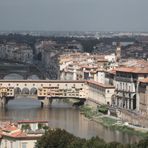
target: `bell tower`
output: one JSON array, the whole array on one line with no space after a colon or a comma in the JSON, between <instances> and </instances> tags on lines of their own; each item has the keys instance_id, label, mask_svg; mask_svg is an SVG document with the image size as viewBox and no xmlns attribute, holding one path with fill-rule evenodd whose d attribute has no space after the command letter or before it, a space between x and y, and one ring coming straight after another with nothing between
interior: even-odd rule
<instances>
[{"instance_id":1,"label":"bell tower","mask_svg":"<svg viewBox=\"0 0 148 148\"><path fill-rule=\"evenodd\" d=\"M115 54L116 58L116 62L119 62L121 58L121 47L120 42L117 42Z\"/></svg>"}]
</instances>

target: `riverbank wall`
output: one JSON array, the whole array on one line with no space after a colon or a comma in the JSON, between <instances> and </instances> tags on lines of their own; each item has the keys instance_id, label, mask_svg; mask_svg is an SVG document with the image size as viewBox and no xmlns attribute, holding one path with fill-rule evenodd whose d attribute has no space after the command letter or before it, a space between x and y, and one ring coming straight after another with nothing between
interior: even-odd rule
<instances>
[{"instance_id":1,"label":"riverbank wall","mask_svg":"<svg viewBox=\"0 0 148 148\"><path fill-rule=\"evenodd\" d=\"M133 125L141 127L148 128L148 116L144 115L143 115L139 113L134 112L122 109L119 111L118 118L119 116L121 120L125 122L127 122Z\"/></svg>"}]
</instances>

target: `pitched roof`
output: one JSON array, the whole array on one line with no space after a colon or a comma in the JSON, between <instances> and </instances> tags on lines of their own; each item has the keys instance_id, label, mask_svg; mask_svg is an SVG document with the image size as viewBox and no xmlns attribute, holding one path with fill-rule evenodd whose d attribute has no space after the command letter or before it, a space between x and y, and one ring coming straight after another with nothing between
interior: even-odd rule
<instances>
[{"instance_id":1,"label":"pitched roof","mask_svg":"<svg viewBox=\"0 0 148 148\"><path fill-rule=\"evenodd\" d=\"M41 120L21 120L17 121L18 125L20 123L48 123L48 121L46 119L45 121Z\"/></svg>"},{"instance_id":2,"label":"pitched roof","mask_svg":"<svg viewBox=\"0 0 148 148\"><path fill-rule=\"evenodd\" d=\"M111 85L107 85L105 84L99 83L93 80L89 80L86 82L92 84L105 88L115 88L115 87Z\"/></svg>"},{"instance_id":3,"label":"pitched roof","mask_svg":"<svg viewBox=\"0 0 148 148\"><path fill-rule=\"evenodd\" d=\"M3 129L1 130L8 131L14 131L18 129L15 125L7 124L3 127Z\"/></svg>"},{"instance_id":4,"label":"pitched roof","mask_svg":"<svg viewBox=\"0 0 148 148\"><path fill-rule=\"evenodd\" d=\"M145 78L141 80L139 81L143 83L148 83L148 78Z\"/></svg>"},{"instance_id":5,"label":"pitched roof","mask_svg":"<svg viewBox=\"0 0 148 148\"><path fill-rule=\"evenodd\" d=\"M144 74L148 74L148 67L147 66L144 66L140 67L121 67L116 69L117 72L121 72L134 73Z\"/></svg>"}]
</instances>

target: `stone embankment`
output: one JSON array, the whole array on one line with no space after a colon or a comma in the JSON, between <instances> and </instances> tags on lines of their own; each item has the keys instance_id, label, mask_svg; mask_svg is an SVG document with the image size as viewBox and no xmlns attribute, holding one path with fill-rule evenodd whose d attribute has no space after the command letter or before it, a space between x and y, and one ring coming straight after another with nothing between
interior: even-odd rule
<instances>
[{"instance_id":1,"label":"stone embankment","mask_svg":"<svg viewBox=\"0 0 148 148\"><path fill-rule=\"evenodd\" d=\"M132 135L136 135L140 137L147 137L148 135L148 128L136 127L138 126L131 125L126 122L123 121L119 118L105 114L104 114L100 112L96 109L91 106L87 105L83 105L85 106L80 107L81 113L84 114L85 117L98 123L100 123L106 127L121 131Z\"/></svg>"}]
</instances>

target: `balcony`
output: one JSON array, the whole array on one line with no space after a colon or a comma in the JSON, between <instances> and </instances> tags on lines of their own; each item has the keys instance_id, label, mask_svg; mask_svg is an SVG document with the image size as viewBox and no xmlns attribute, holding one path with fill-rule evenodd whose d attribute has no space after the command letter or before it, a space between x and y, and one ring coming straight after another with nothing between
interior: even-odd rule
<instances>
[{"instance_id":1,"label":"balcony","mask_svg":"<svg viewBox=\"0 0 148 148\"><path fill-rule=\"evenodd\" d=\"M132 84L133 80L134 79L130 78L122 77L116 76L115 80L116 78L116 81L129 82L131 82Z\"/></svg>"},{"instance_id":2,"label":"balcony","mask_svg":"<svg viewBox=\"0 0 148 148\"><path fill-rule=\"evenodd\" d=\"M135 93L135 91L131 90L122 89L116 88L115 91L116 92L129 93Z\"/></svg>"}]
</instances>

